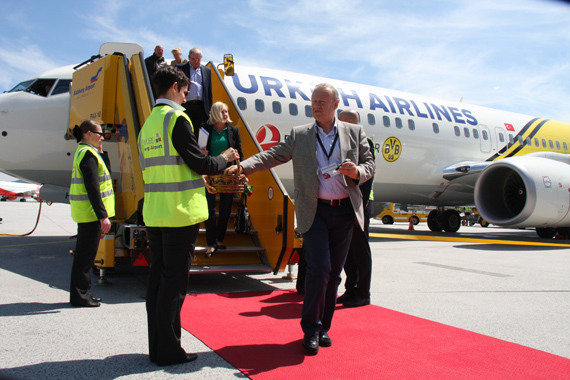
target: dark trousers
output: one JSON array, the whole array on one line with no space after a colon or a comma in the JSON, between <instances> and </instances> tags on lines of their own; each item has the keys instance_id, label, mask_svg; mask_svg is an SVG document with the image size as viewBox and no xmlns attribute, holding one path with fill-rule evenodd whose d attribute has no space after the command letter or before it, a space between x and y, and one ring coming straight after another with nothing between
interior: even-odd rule
<instances>
[{"instance_id":1,"label":"dark trousers","mask_svg":"<svg viewBox=\"0 0 570 380\"><path fill-rule=\"evenodd\" d=\"M345 289L351 293L366 298L370 298L371 276L372 265L371 250L369 244L369 229L370 221L367 217L365 220L365 231L362 231L359 225L355 224L353 228L353 235L344 269L346 274Z\"/></svg>"},{"instance_id":2,"label":"dark trousers","mask_svg":"<svg viewBox=\"0 0 570 380\"><path fill-rule=\"evenodd\" d=\"M186 114L188 115L192 123L193 128L196 138L198 138L200 128L201 124L205 123L209 118L209 114L207 114L205 110L203 101L188 101L182 104L185 109Z\"/></svg>"},{"instance_id":3,"label":"dark trousers","mask_svg":"<svg viewBox=\"0 0 570 380\"><path fill-rule=\"evenodd\" d=\"M190 265L193 259L195 245L199 230L199 224L190 226L169 228L170 227L148 227L151 260L146 303L148 326L149 350L150 360L160 365L165 365L182 361L186 358L186 353L181 346L181 328L180 313L187 291Z\"/></svg>"},{"instance_id":4,"label":"dark trousers","mask_svg":"<svg viewBox=\"0 0 570 380\"><path fill-rule=\"evenodd\" d=\"M306 270L305 291L302 312L301 326L304 333L328 332L330 328L336 304L337 292L341 279L341 274L346 258L352 235L355 217L351 202L347 203L341 206L334 206L318 203L316 215L312 225L308 232L303 234L303 242L307 266Z\"/></svg>"},{"instance_id":5,"label":"dark trousers","mask_svg":"<svg viewBox=\"0 0 570 380\"><path fill-rule=\"evenodd\" d=\"M71 273L70 296L70 302L75 305L81 305L91 301L92 296L90 291L91 285L91 272L97 252L101 235L101 227L99 221L85 223L78 223L78 227L77 238Z\"/></svg>"},{"instance_id":6,"label":"dark trousers","mask_svg":"<svg viewBox=\"0 0 570 380\"><path fill-rule=\"evenodd\" d=\"M216 224L216 194L211 194L206 191L206 196L208 205L209 217L205 222L206 236L208 246L214 246L218 242L223 242L226 232L232 209L234 196L232 193L219 193L219 211L218 220Z\"/></svg>"}]
</instances>

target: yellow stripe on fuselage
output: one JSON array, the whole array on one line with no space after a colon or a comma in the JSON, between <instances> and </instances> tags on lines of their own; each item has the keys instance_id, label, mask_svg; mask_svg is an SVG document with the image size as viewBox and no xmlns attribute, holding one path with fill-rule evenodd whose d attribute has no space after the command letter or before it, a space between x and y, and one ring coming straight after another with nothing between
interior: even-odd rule
<instances>
[{"instance_id":1,"label":"yellow stripe on fuselage","mask_svg":"<svg viewBox=\"0 0 570 380\"><path fill-rule=\"evenodd\" d=\"M524 127L514 138L514 144L508 143L508 148L505 153L505 147L501 148L501 153L492 157L490 161L494 161L509 157L522 156L531 153L547 151L566 154L570 154L570 123L563 122L545 119L536 119L529 125ZM518 137L522 136L522 144Z\"/></svg>"}]
</instances>

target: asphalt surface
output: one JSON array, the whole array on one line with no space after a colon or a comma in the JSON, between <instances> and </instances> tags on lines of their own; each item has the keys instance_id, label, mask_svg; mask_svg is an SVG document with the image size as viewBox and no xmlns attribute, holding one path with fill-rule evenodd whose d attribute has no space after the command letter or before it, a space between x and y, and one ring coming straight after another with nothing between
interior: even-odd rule
<instances>
[{"instance_id":1,"label":"asphalt surface","mask_svg":"<svg viewBox=\"0 0 570 380\"><path fill-rule=\"evenodd\" d=\"M199 353L196 362L161 368L149 362L147 352L146 315L143 296L146 290L146 269L119 266L109 277L113 285L94 285L93 294L104 299L100 308L74 308L69 305L69 278L72 259L69 253L76 241L69 238L76 233L76 225L70 218L69 205L44 205L37 229L30 236L0 236L0 379L233 379L246 377L187 331L183 331L182 344L187 351ZM495 227L464 227L456 234L432 234L423 223L410 232L407 224L384 225L373 219L370 239L373 252L372 304L570 358L569 322L570 318L570 240L541 240L531 230L511 230ZM295 283L278 275L191 275L188 293L215 293L295 288ZM26 234L34 228L39 206L37 202L0 202L0 234ZM554 246L501 244L496 240L523 242L530 244L554 243ZM445 241L422 240L422 235L443 240L460 237L464 239ZM301 336L301 330L292 333Z\"/></svg>"}]
</instances>

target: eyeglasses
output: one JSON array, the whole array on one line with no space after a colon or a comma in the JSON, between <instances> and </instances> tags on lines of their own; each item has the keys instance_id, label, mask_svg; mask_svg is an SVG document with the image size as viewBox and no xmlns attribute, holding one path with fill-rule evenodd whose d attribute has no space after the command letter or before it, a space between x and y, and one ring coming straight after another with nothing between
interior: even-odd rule
<instances>
[{"instance_id":1,"label":"eyeglasses","mask_svg":"<svg viewBox=\"0 0 570 380\"><path fill-rule=\"evenodd\" d=\"M89 132L94 133L100 135L98 136L104 137L104 133L103 132L91 131Z\"/></svg>"}]
</instances>

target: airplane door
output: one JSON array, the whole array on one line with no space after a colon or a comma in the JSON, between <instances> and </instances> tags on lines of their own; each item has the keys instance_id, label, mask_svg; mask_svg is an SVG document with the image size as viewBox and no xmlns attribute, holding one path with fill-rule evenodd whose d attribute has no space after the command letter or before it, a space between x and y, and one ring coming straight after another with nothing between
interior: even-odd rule
<instances>
[{"instance_id":1,"label":"airplane door","mask_svg":"<svg viewBox=\"0 0 570 380\"><path fill-rule=\"evenodd\" d=\"M506 131L502 128L498 127L495 127L495 134L497 146L497 154L501 155L505 155L507 152L509 147L513 142L508 140L509 136L508 138Z\"/></svg>"},{"instance_id":2,"label":"airplane door","mask_svg":"<svg viewBox=\"0 0 570 380\"><path fill-rule=\"evenodd\" d=\"M491 138L490 131L488 127L484 125L478 125L479 130L480 134L480 148L483 153L487 153L491 151L492 147L492 143Z\"/></svg>"}]
</instances>

